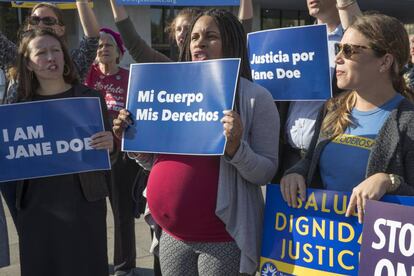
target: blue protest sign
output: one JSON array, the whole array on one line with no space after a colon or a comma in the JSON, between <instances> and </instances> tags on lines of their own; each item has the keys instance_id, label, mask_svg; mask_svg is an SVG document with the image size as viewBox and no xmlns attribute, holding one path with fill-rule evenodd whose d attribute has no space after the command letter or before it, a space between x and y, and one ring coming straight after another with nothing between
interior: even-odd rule
<instances>
[{"instance_id":1,"label":"blue protest sign","mask_svg":"<svg viewBox=\"0 0 414 276\"><path fill-rule=\"evenodd\" d=\"M220 121L223 115L222 110L232 110L237 83L240 63L240 59L222 59L196 62L138 64L132 64L130 68L130 75L127 104L127 109L131 112L131 116L134 121L134 125L128 127L124 134L122 145L122 151L199 155L223 155L225 146L225 138L223 134L223 127Z\"/></svg>"},{"instance_id":2,"label":"blue protest sign","mask_svg":"<svg viewBox=\"0 0 414 276\"><path fill-rule=\"evenodd\" d=\"M260 269L262 275L295 275L299 276L342 275L358 275L360 246L362 241L362 225L358 223L356 214L348 218L344 216L350 197L350 193L324 190L307 189L307 199L303 203L300 199L298 208L290 208L282 198L279 185L269 184L266 190L266 203ZM407 197L385 196L383 200L414 205L414 198Z\"/></svg>"},{"instance_id":3,"label":"blue protest sign","mask_svg":"<svg viewBox=\"0 0 414 276\"><path fill-rule=\"evenodd\" d=\"M169 6L238 6L241 0L116 0L117 4L124 5L148 5Z\"/></svg>"},{"instance_id":4,"label":"blue protest sign","mask_svg":"<svg viewBox=\"0 0 414 276\"><path fill-rule=\"evenodd\" d=\"M366 205L363 232L364 241L361 247L361 254L359 276L372 275L387 275L391 276L404 275L413 275L414 269L414 262L413 258L414 254L414 208L400 205L369 200Z\"/></svg>"},{"instance_id":5,"label":"blue protest sign","mask_svg":"<svg viewBox=\"0 0 414 276\"><path fill-rule=\"evenodd\" d=\"M313 25L307 26L285 28L261 31L248 34L248 43L250 64L254 81L268 89L272 93L273 97L276 101L306 100L325 100L331 97L331 78L330 74L328 50L327 29L326 25Z\"/></svg>"},{"instance_id":6,"label":"blue protest sign","mask_svg":"<svg viewBox=\"0 0 414 276\"><path fill-rule=\"evenodd\" d=\"M1 170L0 182L66 174L90 171L110 169L110 162L107 150L94 150L89 146L90 136L104 130L102 114L98 98L69 98L61 99L4 105L0 105L0 166Z\"/></svg>"}]
</instances>

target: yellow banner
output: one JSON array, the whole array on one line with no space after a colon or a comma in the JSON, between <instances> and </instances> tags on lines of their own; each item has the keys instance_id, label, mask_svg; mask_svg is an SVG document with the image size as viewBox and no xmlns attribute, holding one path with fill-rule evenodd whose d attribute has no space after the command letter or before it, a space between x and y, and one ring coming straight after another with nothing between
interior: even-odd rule
<instances>
[{"instance_id":1,"label":"yellow banner","mask_svg":"<svg viewBox=\"0 0 414 276\"><path fill-rule=\"evenodd\" d=\"M346 275L334 273L313 269L291 264L270 259L262 257L260 259L260 267L261 275L275 275L276 271L282 272L286 275L309 276L346 276Z\"/></svg>"},{"instance_id":2,"label":"yellow banner","mask_svg":"<svg viewBox=\"0 0 414 276\"><path fill-rule=\"evenodd\" d=\"M12 3L12 7L17 8L31 8L40 2L18 2L14 1L10 3ZM76 4L72 2L71 3L67 2L69 3L65 3L55 4L61 9L76 9ZM93 4L92 0L90 0L89 6L92 8L93 8Z\"/></svg>"}]
</instances>

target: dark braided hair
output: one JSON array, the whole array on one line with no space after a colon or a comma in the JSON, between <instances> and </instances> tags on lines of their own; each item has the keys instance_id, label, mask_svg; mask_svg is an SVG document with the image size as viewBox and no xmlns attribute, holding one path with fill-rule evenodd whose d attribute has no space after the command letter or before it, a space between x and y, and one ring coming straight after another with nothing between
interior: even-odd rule
<instances>
[{"instance_id":1,"label":"dark braided hair","mask_svg":"<svg viewBox=\"0 0 414 276\"><path fill-rule=\"evenodd\" d=\"M208 16L212 17L220 32L222 43L222 48L223 58L241 58L241 63L240 67L239 78L242 77L252 81L250 65L248 55L245 31L242 25L236 17L231 12L220 9L209 9L199 14L192 22L186 37L182 52L180 53L179 61L192 61L190 48L191 36L194 26L200 17L204 16ZM235 110L239 111L239 84L237 87L235 98Z\"/></svg>"}]
</instances>

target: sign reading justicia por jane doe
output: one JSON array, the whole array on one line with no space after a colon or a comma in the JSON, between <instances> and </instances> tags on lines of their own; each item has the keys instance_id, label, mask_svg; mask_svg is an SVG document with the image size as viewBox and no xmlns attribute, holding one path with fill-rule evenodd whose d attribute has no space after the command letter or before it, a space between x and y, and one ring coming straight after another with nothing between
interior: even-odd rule
<instances>
[{"instance_id":1,"label":"sign reading justicia por jane doe","mask_svg":"<svg viewBox=\"0 0 414 276\"><path fill-rule=\"evenodd\" d=\"M127 103L127 108L134 123L126 129L122 142L122 151L199 155L223 155L226 142L223 132L223 126L220 121L223 116L223 111L233 109L240 64L240 59L231 58L194 62L153 63L145 64L131 64Z\"/></svg>"},{"instance_id":2,"label":"sign reading justicia por jane doe","mask_svg":"<svg viewBox=\"0 0 414 276\"><path fill-rule=\"evenodd\" d=\"M100 107L99 98L90 98L82 97L12 104L0 106L0 182L50 176L98 170L111 169L108 150L96 150L90 147L90 137L94 134L104 130L102 112Z\"/></svg>"},{"instance_id":3,"label":"sign reading justicia por jane doe","mask_svg":"<svg viewBox=\"0 0 414 276\"><path fill-rule=\"evenodd\" d=\"M327 29L326 25L312 25L306 26L284 28L254 32L248 34L248 41L249 55L252 77L254 81L268 89L271 93L275 101L325 100L331 98L331 81L328 50Z\"/></svg>"}]
</instances>

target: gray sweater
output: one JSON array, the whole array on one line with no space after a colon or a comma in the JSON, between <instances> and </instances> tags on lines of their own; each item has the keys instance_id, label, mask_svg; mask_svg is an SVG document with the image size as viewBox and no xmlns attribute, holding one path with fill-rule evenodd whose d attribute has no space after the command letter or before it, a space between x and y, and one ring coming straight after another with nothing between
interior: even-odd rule
<instances>
[{"instance_id":1,"label":"gray sweater","mask_svg":"<svg viewBox=\"0 0 414 276\"><path fill-rule=\"evenodd\" d=\"M379 132L374 145L369 156L368 163L366 170L366 178L380 172L399 175L404 179L400 186L393 194L404 195L414 195L414 105L406 99L403 99L397 108L392 111ZM294 166L285 172L285 175L292 173L298 173L305 177L307 185L311 187L321 187L321 183L317 182L319 171L318 167L319 159L323 149L331 140L321 137L320 131L323 115L318 118L315 130L315 134L313 138L308 152L305 158L303 159Z\"/></svg>"},{"instance_id":2,"label":"gray sweater","mask_svg":"<svg viewBox=\"0 0 414 276\"><path fill-rule=\"evenodd\" d=\"M225 155L221 156L217 197L216 214L224 223L227 231L234 239L241 251L240 272L251 274L255 273L259 262L262 231L264 203L261 186L269 183L277 170L278 162L278 144L280 124L278 111L269 92L264 88L241 77L239 85L240 93L240 114L243 126L242 143L232 159ZM151 169L155 157L151 154L141 155L138 163L146 169Z\"/></svg>"}]
</instances>

